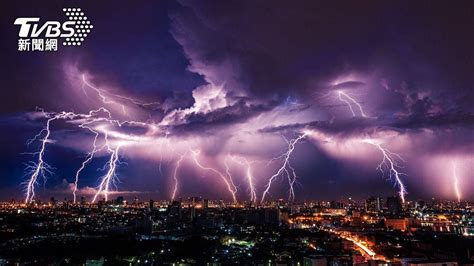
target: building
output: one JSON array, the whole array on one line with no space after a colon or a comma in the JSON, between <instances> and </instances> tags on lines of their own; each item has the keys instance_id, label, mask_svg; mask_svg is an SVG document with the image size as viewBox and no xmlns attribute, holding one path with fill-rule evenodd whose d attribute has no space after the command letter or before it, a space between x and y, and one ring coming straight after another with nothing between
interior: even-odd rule
<instances>
[{"instance_id":1,"label":"building","mask_svg":"<svg viewBox=\"0 0 474 266\"><path fill-rule=\"evenodd\" d=\"M365 201L365 211L369 213L377 213L381 211L382 209L382 202L381 198L377 197L378 198L372 197L371 197Z\"/></svg>"},{"instance_id":2,"label":"building","mask_svg":"<svg viewBox=\"0 0 474 266\"><path fill-rule=\"evenodd\" d=\"M385 218L384 223L386 228L388 229L399 230L403 232L407 230L408 228L408 220L405 218Z\"/></svg>"},{"instance_id":3,"label":"building","mask_svg":"<svg viewBox=\"0 0 474 266\"><path fill-rule=\"evenodd\" d=\"M330 207L332 209L343 209L344 207L344 203L335 201L331 201L330 204L329 208Z\"/></svg>"},{"instance_id":4,"label":"building","mask_svg":"<svg viewBox=\"0 0 474 266\"><path fill-rule=\"evenodd\" d=\"M181 217L181 202L177 201L173 201L168 207L169 214L172 216Z\"/></svg>"},{"instance_id":5,"label":"building","mask_svg":"<svg viewBox=\"0 0 474 266\"><path fill-rule=\"evenodd\" d=\"M402 203L400 197L396 196L397 197L387 197L387 209L389 213L396 214L402 212Z\"/></svg>"}]
</instances>

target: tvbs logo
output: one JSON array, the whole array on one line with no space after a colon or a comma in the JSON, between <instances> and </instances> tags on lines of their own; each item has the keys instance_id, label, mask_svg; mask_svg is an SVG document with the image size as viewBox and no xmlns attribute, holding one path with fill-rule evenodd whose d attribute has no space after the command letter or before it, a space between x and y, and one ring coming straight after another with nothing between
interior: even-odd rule
<instances>
[{"instance_id":1,"label":"tvbs logo","mask_svg":"<svg viewBox=\"0 0 474 266\"><path fill-rule=\"evenodd\" d=\"M65 22L55 21L47 21L43 22L37 17L22 17L15 20L14 25L20 26L18 36L18 51L58 51L58 39L62 42L63 46L80 46L93 28L93 26L90 21L85 15L80 8L63 8L63 11L68 18Z\"/></svg>"}]
</instances>

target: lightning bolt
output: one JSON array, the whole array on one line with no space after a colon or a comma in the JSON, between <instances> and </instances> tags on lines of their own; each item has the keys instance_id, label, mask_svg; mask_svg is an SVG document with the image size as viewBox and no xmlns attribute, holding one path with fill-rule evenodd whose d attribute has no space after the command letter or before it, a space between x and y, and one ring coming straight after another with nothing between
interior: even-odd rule
<instances>
[{"instance_id":1,"label":"lightning bolt","mask_svg":"<svg viewBox=\"0 0 474 266\"><path fill-rule=\"evenodd\" d=\"M93 158L96 152L99 150L97 146L97 140L99 136L99 133L95 131L95 136L93 142L93 148L91 152L89 152L85 159L82 163L80 168L77 171L75 175L75 178L73 192L73 202L76 203L77 197L76 198L76 193L78 189L79 178L80 174L82 171L86 166Z\"/></svg>"},{"instance_id":2,"label":"lightning bolt","mask_svg":"<svg viewBox=\"0 0 474 266\"><path fill-rule=\"evenodd\" d=\"M33 162L26 168L31 168L31 175L27 184L26 190L27 190L25 201L26 204L31 203L35 195L34 187L37 181L37 179L41 174L45 178L47 172L50 172L50 167L44 161L44 156L46 145L49 141L50 131L50 122L58 118L55 117L48 119L45 127L39 134L46 132L46 134L43 139L40 140L41 144L40 150L37 152L38 158L38 163ZM39 138L37 134L34 139ZM32 140L27 142L30 143L34 141Z\"/></svg>"},{"instance_id":3,"label":"lightning bolt","mask_svg":"<svg viewBox=\"0 0 474 266\"><path fill-rule=\"evenodd\" d=\"M182 161L186 155L186 153L184 154L182 154L175 164L175 167L173 173L174 187L172 193L171 200L174 201L176 197L177 192L179 183L178 176L178 172L180 165Z\"/></svg>"},{"instance_id":4,"label":"lightning bolt","mask_svg":"<svg viewBox=\"0 0 474 266\"><path fill-rule=\"evenodd\" d=\"M257 195L255 186L254 182L254 178L252 172L252 164L253 162L246 159L246 158L234 156L229 157L235 162L238 164L246 167L246 177L248 184L250 192L250 201L256 203L257 201ZM231 177L230 172L230 170L226 162L226 171L229 177Z\"/></svg>"},{"instance_id":5,"label":"lightning bolt","mask_svg":"<svg viewBox=\"0 0 474 266\"><path fill-rule=\"evenodd\" d=\"M41 141L40 148L38 152L32 153L33 155L37 155L37 162L30 161L26 169L30 174L29 180L26 184L26 194L25 203L28 204L32 202L35 196L35 192L34 188L37 182L38 177L41 176L46 179L46 173L52 173L51 167L45 162L44 157L45 152L46 148L46 144L50 142L49 138L51 133L50 126L52 122L58 119L68 118L72 118L75 114L68 112L63 112L50 117L49 116L51 115L43 112L44 115L48 118L45 126L34 138L27 141L28 145L32 143L37 140ZM40 138L44 133L44 136L41 140Z\"/></svg>"},{"instance_id":6,"label":"lightning bolt","mask_svg":"<svg viewBox=\"0 0 474 266\"><path fill-rule=\"evenodd\" d=\"M456 197L458 202L461 202L461 195L459 187L459 182L457 170L457 164L454 160L452 163L453 181L453 186Z\"/></svg>"},{"instance_id":7,"label":"lightning bolt","mask_svg":"<svg viewBox=\"0 0 474 266\"><path fill-rule=\"evenodd\" d=\"M390 151L382 146L381 144L372 139L365 139L361 142L369 144L375 147L382 153L383 157L380 163L377 167L383 174L387 168L389 172L389 177L395 180L399 188L399 195L403 203L405 203L405 196L407 192L405 187L401 179L401 176L406 174L400 172L397 168L400 167L396 159L397 158L403 161L403 158L399 155Z\"/></svg>"},{"instance_id":8,"label":"lightning bolt","mask_svg":"<svg viewBox=\"0 0 474 266\"><path fill-rule=\"evenodd\" d=\"M122 145L118 144L115 148L111 148L108 142L107 134L105 134L106 144L107 149L110 154L110 158L106 166L108 166L108 170L106 174L101 178L102 180L99 185L97 191L94 196L92 202L95 203L100 194L103 194L106 201L108 200L108 196L111 184L114 184L116 177L117 177L116 172L116 168L119 161L119 150Z\"/></svg>"},{"instance_id":9,"label":"lightning bolt","mask_svg":"<svg viewBox=\"0 0 474 266\"><path fill-rule=\"evenodd\" d=\"M36 135L26 143L29 145L35 141L39 140L41 144L39 151L31 154L37 156L37 162L30 162L26 169L30 174L29 180L26 183L26 192L25 203L31 203L35 196L35 187L38 177L42 176L46 179L46 173L51 173L51 167L45 162L44 157L47 143L51 142L50 138L51 132L51 122L61 119L66 120L72 120L78 122L82 121L78 127L88 130L95 134L92 151L90 151L76 173L73 191L74 200L76 200L76 195L80 173L93 158L96 153L103 148L97 147L97 141L99 136L99 132L103 130L105 142L104 146L111 155L111 160L109 172L103 179L99 188L99 192L108 193L108 190L115 174L115 169L118 159L118 151L119 145L115 148L111 148L108 141L108 131L102 127L93 128L93 124L106 122L112 125L121 126L125 123L136 124L140 122L129 121L121 122L111 119L111 113L106 109L102 107L98 109L91 111L87 114L80 114L72 112L48 113L42 111L47 119L45 127ZM97 117L100 113L105 113L107 117Z\"/></svg>"},{"instance_id":10,"label":"lightning bolt","mask_svg":"<svg viewBox=\"0 0 474 266\"><path fill-rule=\"evenodd\" d=\"M399 188L399 195L403 203L405 203L405 196L407 192L405 187L401 179L401 175L407 175L401 172L397 169L401 167L396 159L397 158L403 162L403 158L398 154L392 152L385 148L379 143L372 139L365 139L361 142L369 144L375 147L382 153L383 157L381 162L377 167L383 174L385 171L385 169L389 169L389 176L395 180ZM358 108L362 117L367 117L363 110L362 106L356 100L346 93L340 90L337 91L340 100L346 103L349 107L354 117L357 115L352 107L352 104L355 104Z\"/></svg>"},{"instance_id":11,"label":"lightning bolt","mask_svg":"<svg viewBox=\"0 0 474 266\"><path fill-rule=\"evenodd\" d=\"M293 201L295 198L294 185L296 181L297 177L295 170L291 165L290 161L288 161L288 168L285 169L285 171L289 184L289 201Z\"/></svg>"},{"instance_id":12,"label":"lightning bolt","mask_svg":"<svg viewBox=\"0 0 474 266\"><path fill-rule=\"evenodd\" d=\"M224 164L226 169L226 174L228 178L229 182L229 183L233 189L231 190L236 192L237 192L237 187L236 187L232 177L232 175L230 171L230 168L227 162L227 156L224 160Z\"/></svg>"},{"instance_id":13,"label":"lightning bolt","mask_svg":"<svg viewBox=\"0 0 474 266\"><path fill-rule=\"evenodd\" d=\"M287 177L289 180L290 189L289 190L289 200L293 200L295 195L293 185L297 177L295 172L289 161L290 157L296 147L294 146L309 134L305 132L294 139L288 141L288 147L287 151L278 157L271 159L274 160L282 158L283 159L283 163L276 173L270 177L263 193L261 199L261 203L263 203L267 194L268 194L272 184L275 179L282 174L286 173ZM294 175L292 177L290 173Z\"/></svg>"},{"instance_id":14,"label":"lightning bolt","mask_svg":"<svg viewBox=\"0 0 474 266\"><path fill-rule=\"evenodd\" d=\"M352 106L353 104L357 106L362 117L367 117L367 116L364 112L362 106L356 100L346 93L341 90L338 90L337 92L339 100L347 104L354 118L356 115L356 113L353 107Z\"/></svg>"},{"instance_id":15,"label":"lightning bolt","mask_svg":"<svg viewBox=\"0 0 474 266\"><path fill-rule=\"evenodd\" d=\"M124 105L116 102L116 101L110 99L105 95L107 92L101 89L94 86L88 82L84 74L80 77L82 78L83 85L82 83L82 88L86 96L87 96L87 93L85 89L86 86L91 89L95 91L101 100L103 104L117 104L120 106L121 106L123 113L126 114L126 110Z\"/></svg>"},{"instance_id":16,"label":"lightning bolt","mask_svg":"<svg viewBox=\"0 0 474 266\"><path fill-rule=\"evenodd\" d=\"M154 132L159 128L153 123L148 123L136 121L121 121L113 119L111 112L104 107L100 107L99 109L90 111L88 114L80 114L72 112L47 113L40 109L47 119L45 127L36 135L31 139L27 141L28 146L35 141L39 140L41 144L38 152L28 153L38 157L36 161L32 161L27 164L26 170L29 176L29 180L25 183L26 189L25 203L31 203L35 196L35 187L38 177L42 176L46 181L46 174L52 174L52 168L44 161L45 152L47 143L51 142L49 138L51 133L50 126L53 121L61 119L65 120L68 119L77 124L79 128L86 129L94 134L94 139L92 145L92 150L88 152L80 167L75 173L73 193L74 201L76 203L76 196L80 174L93 159L95 154L105 147L110 155L110 158L104 169L107 168L107 172L102 178L97 192L94 197L94 202L100 194L104 194L105 198L108 199L109 188L114 182L116 176L115 171L118 163L120 163L118 154L122 144L129 142L138 142L150 139L149 138L125 134L111 130L103 126L95 126L94 123L105 123L114 126L121 127L126 124L128 125L146 127L150 132ZM108 91L98 88L87 81L85 75L82 75L82 88L87 97L86 88L95 91L103 104L116 104L120 105L126 114L125 105L118 101L127 101L130 103L144 107L159 105L159 102L143 103L132 98L110 93ZM112 147L109 142L109 136L114 138L123 139L118 145ZM105 144L100 147L97 145L98 139L101 134L103 134ZM107 117L96 117L100 113L104 113Z\"/></svg>"},{"instance_id":17,"label":"lightning bolt","mask_svg":"<svg viewBox=\"0 0 474 266\"><path fill-rule=\"evenodd\" d=\"M96 93L104 104L115 104L119 105L122 109L123 113L126 114L126 108L124 104L120 103L117 99L123 101L121 102L126 101L138 106L146 107L151 106L157 106L161 104L160 102L154 102L144 103L136 100L136 99L117 94L113 94L103 89L101 89L95 86L88 82L84 74L81 76L82 80L82 88L86 96L88 96L88 95L85 89L87 87L91 89L96 92Z\"/></svg>"},{"instance_id":18,"label":"lightning bolt","mask_svg":"<svg viewBox=\"0 0 474 266\"><path fill-rule=\"evenodd\" d=\"M232 181L232 179L228 180L224 174L223 174L219 171L213 168L205 166L200 163L197 158L200 153L199 149L198 151L191 150L192 155L195 163L198 167L204 170L213 172L214 173L222 179L226 185L228 190L232 197L235 204L237 202L236 195L237 191L237 187L235 185Z\"/></svg>"},{"instance_id":19,"label":"lightning bolt","mask_svg":"<svg viewBox=\"0 0 474 266\"><path fill-rule=\"evenodd\" d=\"M92 121L85 122L79 125L80 128L83 128L88 130L94 134L94 139L92 145L92 149L87 155L85 159L82 163L81 166L76 172L74 180L73 197L73 201L75 204L77 200L77 196L76 194L78 189L79 177L81 172L83 171L87 164L89 164L92 160L95 154L102 149L97 146L97 143L99 135L100 135L98 131L94 129L90 126L92 123L96 121L97 120L90 120ZM89 112L89 117L92 117L101 111L105 112L108 116L110 118L111 118L111 114L104 108L102 108L97 110Z\"/></svg>"}]
</instances>

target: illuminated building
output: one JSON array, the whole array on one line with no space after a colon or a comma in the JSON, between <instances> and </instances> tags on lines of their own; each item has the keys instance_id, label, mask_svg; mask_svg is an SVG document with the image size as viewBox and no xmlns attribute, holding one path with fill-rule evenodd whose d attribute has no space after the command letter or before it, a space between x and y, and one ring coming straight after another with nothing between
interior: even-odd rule
<instances>
[{"instance_id":1,"label":"illuminated building","mask_svg":"<svg viewBox=\"0 0 474 266\"><path fill-rule=\"evenodd\" d=\"M382 199L378 197L377 198L373 197L371 197L365 201L365 211L369 213L377 213L381 211L382 209L382 203L381 201Z\"/></svg>"},{"instance_id":2,"label":"illuminated building","mask_svg":"<svg viewBox=\"0 0 474 266\"><path fill-rule=\"evenodd\" d=\"M407 230L408 226L408 222L406 218L385 218L384 224L387 229L399 230L403 232Z\"/></svg>"}]
</instances>

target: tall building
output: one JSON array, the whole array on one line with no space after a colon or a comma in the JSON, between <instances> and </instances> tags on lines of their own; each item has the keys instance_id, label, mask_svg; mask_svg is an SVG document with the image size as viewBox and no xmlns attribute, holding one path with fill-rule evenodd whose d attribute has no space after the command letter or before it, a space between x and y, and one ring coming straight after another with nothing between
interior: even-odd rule
<instances>
[{"instance_id":1,"label":"tall building","mask_svg":"<svg viewBox=\"0 0 474 266\"><path fill-rule=\"evenodd\" d=\"M377 213L381 211L382 209L382 199L378 197L377 198L373 197L371 197L367 199L365 203L365 211L369 213Z\"/></svg>"},{"instance_id":2,"label":"tall building","mask_svg":"<svg viewBox=\"0 0 474 266\"><path fill-rule=\"evenodd\" d=\"M400 213L402 210L402 203L400 197L396 196L394 197L387 197L387 209L389 213L395 214Z\"/></svg>"}]
</instances>

